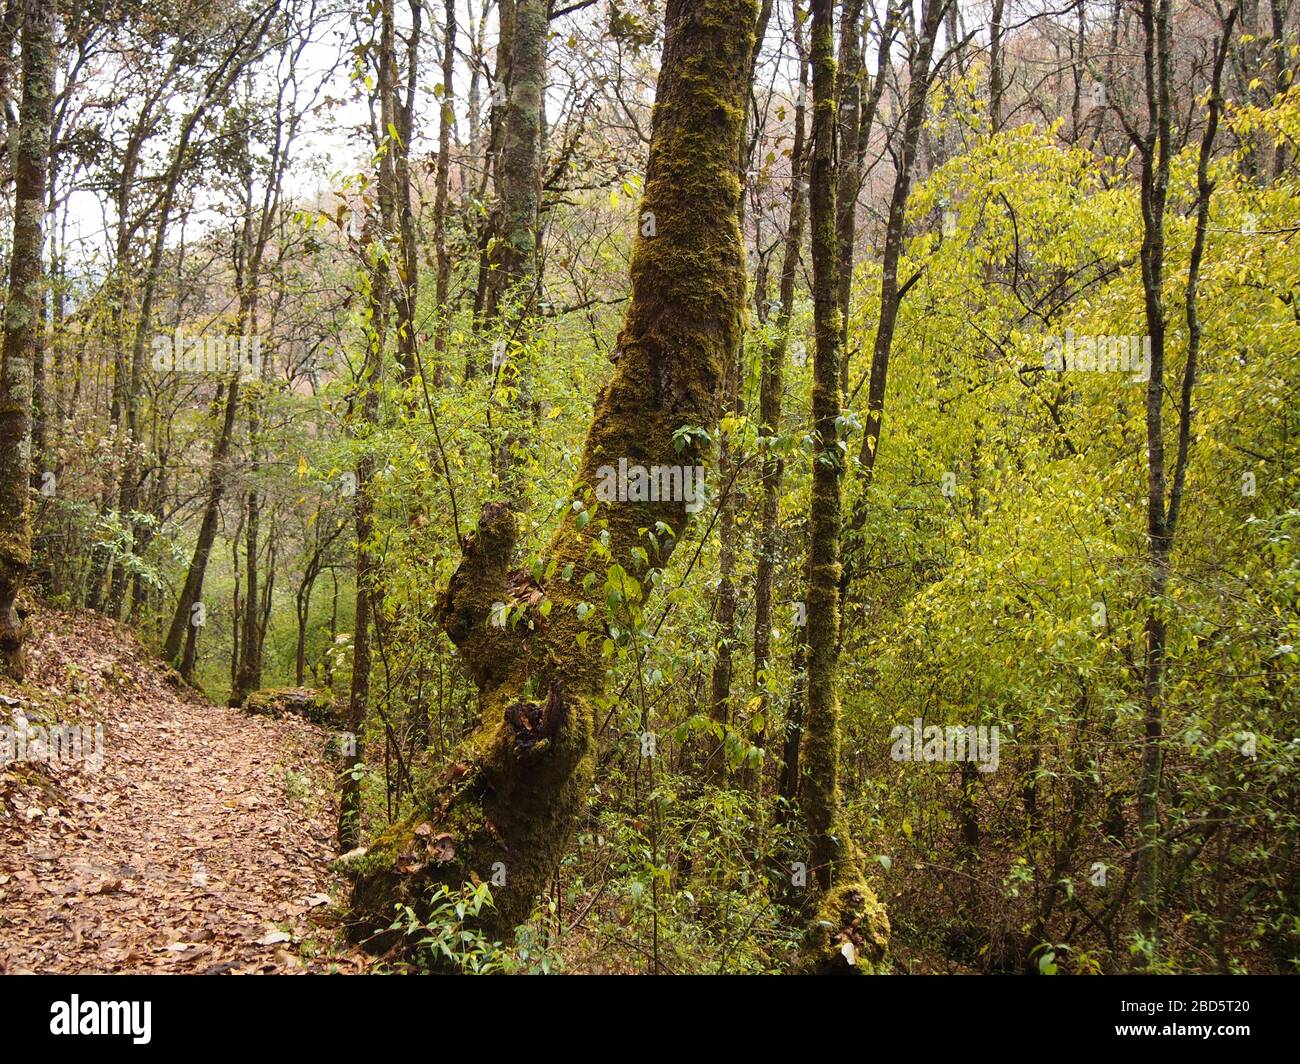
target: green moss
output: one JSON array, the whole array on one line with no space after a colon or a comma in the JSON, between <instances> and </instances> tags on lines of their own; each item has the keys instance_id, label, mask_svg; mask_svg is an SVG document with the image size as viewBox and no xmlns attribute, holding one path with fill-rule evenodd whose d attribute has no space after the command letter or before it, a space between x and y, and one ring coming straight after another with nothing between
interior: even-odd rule
<instances>
[{"instance_id":1,"label":"green moss","mask_svg":"<svg viewBox=\"0 0 1300 1064\"><path fill-rule=\"evenodd\" d=\"M504 935L527 918L537 896L546 889L572 837L595 770L594 707L602 692L605 671L597 639L579 646L576 610L586 574L604 575L604 556L622 561L644 542L639 532L661 520L680 534L690 515L683 501L610 505L582 527L571 510L542 554L544 571L572 573L537 586L510 570L517 521L505 502L485 506L477 531L462 543L463 559L442 600L441 620L479 688L482 726L458 751L448 774L417 802L415 813L381 833L354 872L354 926L363 936L391 921L394 904L420 905L432 885L487 881L496 905L480 922L489 933ZM685 425L711 429L717 422L724 366L741 337L745 281L738 217L740 189L736 168L752 33L738 32L737 21L753 27L757 6L752 0L702 0L682 7L661 67L643 209L656 216L656 236L638 238L633 254L631 299L611 379L597 400L574 497L593 496L600 466L625 457L650 464L700 464L703 449L693 445L678 453L672 436ZM530 614L531 626L492 626L492 604L532 597L538 589L553 605L548 615ZM664 565L675 546L670 537L652 563ZM607 554L593 550L600 532L607 534Z\"/></svg>"},{"instance_id":2,"label":"green moss","mask_svg":"<svg viewBox=\"0 0 1300 1064\"><path fill-rule=\"evenodd\" d=\"M278 717L287 714L297 715L318 724L329 725L338 723L339 715L331 694L306 688L268 688L253 692L245 698L242 707L247 713Z\"/></svg>"},{"instance_id":3,"label":"green moss","mask_svg":"<svg viewBox=\"0 0 1300 1064\"><path fill-rule=\"evenodd\" d=\"M536 898L549 882L569 840L592 775L593 717L586 703L568 704L565 725L554 736L523 750L500 709L497 725L480 729L458 752L473 761L457 760L432 789L421 797L414 812L380 832L365 852L341 866L353 879L353 920L357 932L365 936L391 919L395 905L409 904L419 913L432 884L491 883L495 907L478 922L490 934L505 936L528 917Z\"/></svg>"},{"instance_id":4,"label":"green moss","mask_svg":"<svg viewBox=\"0 0 1300 1064\"><path fill-rule=\"evenodd\" d=\"M806 934L798 966L806 974L876 974L883 969L888 950L890 927L886 910L873 891L861 879L854 879L837 885L823 896L812 923Z\"/></svg>"}]
</instances>

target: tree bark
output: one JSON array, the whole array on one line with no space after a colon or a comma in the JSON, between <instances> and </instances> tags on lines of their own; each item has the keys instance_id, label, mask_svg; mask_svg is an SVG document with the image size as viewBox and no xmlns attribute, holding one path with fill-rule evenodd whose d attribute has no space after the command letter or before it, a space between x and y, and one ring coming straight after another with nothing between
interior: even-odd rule
<instances>
[{"instance_id":1,"label":"tree bark","mask_svg":"<svg viewBox=\"0 0 1300 1064\"><path fill-rule=\"evenodd\" d=\"M516 0L509 42L510 76L501 130L499 206L500 228L495 267L488 289L484 319L491 321L506 310L513 322L527 316L535 306L538 266L542 114L546 78L547 4L544 0Z\"/></svg>"},{"instance_id":2,"label":"tree bark","mask_svg":"<svg viewBox=\"0 0 1300 1064\"><path fill-rule=\"evenodd\" d=\"M773 444L780 435L784 392L784 374L799 261L804 237L806 210L804 179L808 68L800 16L802 0L795 0L795 42L800 64L799 86L795 109L791 161L790 203L781 265L776 332L771 348L764 355L760 380L759 433ZM772 597L776 561L780 490L784 472L784 459L774 449L765 454L761 474L762 495L755 593L754 682L760 697L758 712L765 722L769 713L771 686L766 675L771 651ZM800 733L798 721L788 718L785 722L786 732ZM782 779L789 758L782 754ZM792 698L789 704L792 710L796 704ZM797 758L798 738L794 746Z\"/></svg>"},{"instance_id":3,"label":"tree bark","mask_svg":"<svg viewBox=\"0 0 1300 1064\"><path fill-rule=\"evenodd\" d=\"M647 572L612 569L613 561L630 565L632 547L646 547L649 567L665 566L690 515L684 501L614 502L597 507L594 519L571 509L543 552L540 588L523 573L509 573L518 519L504 502L485 505L477 531L465 538L462 561L443 598L442 621L478 687L482 723L438 784L420 798L416 813L383 831L365 855L354 858L354 922L361 934L391 922L394 901L422 905L428 887L439 883L457 886L473 878L493 883L494 908L484 923L506 933L527 917L569 843L594 770L594 708L605 683L600 637L578 618L577 607L611 580L633 598L629 577L648 584ZM694 433L680 453L673 437L686 426L712 430L717 423L725 365L741 333L746 286L737 212L740 190L735 163L747 88L744 75L755 22L757 0L669 0L643 209L656 215L656 237L637 236L631 268L631 298L611 379L598 397L574 494L591 507L603 469L625 458L643 464L694 465L704 458L704 441ZM511 587L525 603L539 590L554 607L544 616L533 608L531 633L492 626L493 602L514 603ZM658 521L673 529L652 542L640 533Z\"/></svg>"},{"instance_id":4,"label":"tree bark","mask_svg":"<svg viewBox=\"0 0 1300 1064\"><path fill-rule=\"evenodd\" d=\"M1006 0L993 0L990 24L989 69L989 106L990 130L995 135L1001 131L1003 119L1004 76L1003 61L1004 9Z\"/></svg>"},{"instance_id":5,"label":"tree bark","mask_svg":"<svg viewBox=\"0 0 1300 1064\"><path fill-rule=\"evenodd\" d=\"M487 321L502 320L508 333L517 335L520 325L535 313L539 294L540 210L548 17L546 0L516 0L510 47L510 82L502 127L499 194L500 226L496 265L492 273L485 314ZM521 494L514 481L517 453L526 445L519 430L505 433L497 452L497 473L504 487L514 495ZM532 407L529 371L515 363L511 378L517 390L516 409L523 411Z\"/></svg>"},{"instance_id":6,"label":"tree bark","mask_svg":"<svg viewBox=\"0 0 1300 1064\"><path fill-rule=\"evenodd\" d=\"M721 740L713 749L706 763L707 771L716 779L723 779L728 773L728 730L740 722L733 720L732 685L734 666L734 649L738 635L736 623L738 601L735 577L737 558L737 512L739 505L739 466L729 438L724 433L719 446L717 483L722 495L718 505L719 551L719 580L716 619L718 627L716 654L711 676L711 714L721 733ZM752 142L748 134L748 110L755 69L773 7L772 0L764 0L759 11L753 43L746 65L746 113L738 143L738 171L742 192L738 207L738 224L743 235L745 227L745 184L752 160ZM725 387L725 409L730 416L743 417L744 405L741 395L744 345L742 333L728 363Z\"/></svg>"},{"instance_id":7,"label":"tree bark","mask_svg":"<svg viewBox=\"0 0 1300 1064\"><path fill-rule=\"evenodd\" d=\"M815 444L810 513L810 582L807 600L807 699L805 713L805 754L801 798L811 845L808 887L816 907L804 946L802 965L810 971L862 973L883 960L888 945L888 924L884 910L863 879L855 848L848 836L839 803L839 706L836 688L840 562L839 557L841 482L844 464L840 443L840 346L841 324L836 277L835 190L835 76L832 0L813 0L811 52L813 94L812 149L809 189L816 349L814 359L812 398Z\"/></svg>"},{"instance_id":8,"label":"tree bark","mask_svg":"<svg viewBox=\"0 0 1300 1064\"><path fill-rule=\"evenodd\" d=\"M371 324L367 330L367 352L360 383L360 429L353 432L362 436L356 472L355 529L357 544L353 668L346 728L353 740L343 759L339 823L339 846L341 853L355 849L360 838L362 809L359 769L364 753L363 732L369 708L372 657L371 626L381 592L379 585L380 564L374 546L375 510L372 482L377 464L372 441L363 437L379 425L384 364L384 354L392 289L390 260L386 251L395 220L395 172L391 154L381 149L394 117L395 60L393 54L394 29L392 0L384 0L381 15L378 90L381 102L381 128L379 132L378 218L370 219L370 241L374 260L370 273Z\"/></svg>"},{"instance_id":9,"label":"tree bark","mask_svg":"<svg viewBox=\"0 0 1300 1064\"><path fill-rule=\"evenodd\" d=\"M455 0L446 0L442 60L442 92L439 116L439 152L436 173L435 214L434 222L437 265L435 288L436 319L434 344L437 363L434 372L435 381L439 380L448 345L451 310L449 303L451 271L451 257L448 245L447 224L450 172L451 134L455 119L454 102L455 44L457 25Z\"/></svg>"},{"instance_id":10,"label":"tree bark","mask_svg":"<svg viewBox=\"0 0 1300 1064\"><path fill-rule=\"evenodd\" d=\"M16 151L14 220L8 291L4 313L2 369L0 373L0 667L11 677L21 679L24 673L23 630L16 603L31 562L31 528L29 503L31 402L33 361L41 327L44 227L54 84L54 5L52 0L29 0L24 6L22 26L22 97Z\"/></svg>"},{"instance_id":11,"label":"tree bark","mask_svg":"<svg viewBox=\"0 0 1300 1064\"><path fill-rule=\"evenodd\" d=\"M1208 173L1223 102L1220 93L1222 74L1239 5L1226 16L1216 53L1207 118L1198 158L1196 227L1184 299L1189 338L1179 397L1179 431L1172 478L1166 468L1164 414L1167 321L1164 302L1165 220L1172 155L1172 45L1169 0L1144 0L1141 11L1148 125L1136 144L1141 160L1141 196L1143 223L1141 260L1146 321L1152 344L1146 395L1147 459L1147 546L1145 562L1145 653L1142 683L1143 733L1137 804L1140 841L1137 857L1138 928L1146 948L1134 956L1139 967L1149 966L1158 958L1162 844L1159 807L1163 761L1163 701L1168 633L1166 618L1170 568L1191 442L1192 403L1201 336L1197 297L1200 266L1208 228L1210 198L1213 190Z\"/></svg>"},{"instance_id":12,"label":"tree bark","mask_svg":"<svg viewBox=\"0 0 1300 1064\"><path fill-rule=\"evenodd\" d=\"M838 185L836 195L837 291L841 317L839 347L841 361L840 390L847 393L849 368L848 331L856 235L857 200L862 180L860 166L859 139L865 133L861 128L864 68L862 25L863 0L842 0L837 87Z\"/></svg>"},{"instance_id":13,"label":"tree bark","mask_svg":"<svg viewBox=\"0 0 1300 1064\"><path fill-rule=\"evenodd\" d=\"M1280 95L1287 91L1290 79L1285 23L1286 19L1286 6L1283 0L1270 0L1271 26L1271 35L1270 50L1274 68L1274 92ZM1275 181L1281 178L1286 169L1288 157L1288 147L1285 141L1275 146L1273 159L1272 176Z\"/></svg>"},{"instance_id":14,"label":"tree bark","mask_svg":"<svg viewBox=\"0 0 1300 1064\"><path fill-rule=\"evenodd\" d=\"M1143 231L1141 262L1147 326L1151 341L1151 356L1146 398L1148 499L1145 592L1149 602L1144 628L1146 649L1142 683L1143 740L1138 792L1138 817L1141 840L1138 856L1139 929L1154 953L1158 921L1159 844L1158 800L1162 762L1163 709L1160 695L1163 681L1166 628L1160 604L1167 588L1170 545L1166 529L1163 406L1166 325L1163 298L1165 244L1164 223L1172 151L1169 70L1169 0L1143 0L1141 13L1144 35L1144 65L1148 111L1148 127L1140 143Z\"/></svg>"}]
</instances>

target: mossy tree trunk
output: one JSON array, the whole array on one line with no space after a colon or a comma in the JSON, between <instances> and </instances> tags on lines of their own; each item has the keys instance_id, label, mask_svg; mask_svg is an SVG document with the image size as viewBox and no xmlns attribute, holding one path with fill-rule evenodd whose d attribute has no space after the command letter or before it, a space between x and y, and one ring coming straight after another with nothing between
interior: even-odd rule
<instances>
[{"instance_id":1,"label":"mossy tree trunk","mask_svg":"<svg viewBox=\"0 0 1300 1064\"><path fill-rule=\"evenodd\" d=\"M487 320L501 320L507 333L517 341L536 309L538 299L540 202L547 44L549 21L547 0L516 0L510 39L510 79L502 127L499 193L499 229L495 268L488 295ZM522 492L516 480L516 455L526 446L521 431L506 432L497 450L497 471L505 490L516 497ZM508 378L517 390L514 403L522 411L533 407L528 370L511 361Z\"/></svg>"},{"instance_id":2,"label":"mossy tree trunk","mask_svg":"<svg viewBox=\"0 0 1300 1064\"><path fill-rule=\"evenodd\" d=\"M841 392L847 392L849 363L848 344L848 327L856 233L857 200L862 182L858 141L865 131L861 129L864 69L862 12L864 0L843 0L841 11L837 91L838 107L838 185L836 197L837 277L838 300L841 310L840 354L841 360Z\"/></svg>"},{"instance_id":3,"label":"mossy tree trunk","mask_svg":"<svg viewBox=\"0 0 1300 1064\"><path fill-rule=\"evenodd\" d=\"M835 72L832 0L812 0L811 44L813 95L813 134L809 189L815 333L812 408L816 440L810 513L810 582L807 601L807 698L805 714L805 755L800 794L810 839L809 886L815 914L805 945L803 964L808 970L862 972L884 959L888 929L883 910L862 878L855 849L848 836L839 806L839 704L836 690L840 561L839 546L843 452L841 446L840 340L841 328L836 276L835 145Z\"/></svg>"},{"instance_id":4,"label":"mossy tree trunk","mask_svg":"<svg viewBox=\"0 0 1300 1064\"><path fill-rule=\"evenodd\" d=\"M22 36L22 96L15 161L14 220L8 291L4 309L2 369L0 373L0 667L16 679L23 676L23 633L16 603L31 561L31 529L29 503L30 442L33 360L43 323L42 270L45 213L54 81L54 5L52 0L31 0L23 5Z\"/></svg>"},{"instance_id":5,"label":"mossy tree trunk","mask_svg":"<svg viewBox=\"0 0 1300 1064\"><path fill-rule=\"evenodd\" d=\"M736 620L738 601L735 575L739 534L737 516L740 503L742 467L728 437L724 434L719 448L717 484L722 496L719 502L719 580L716 614L718 629L715 660L711 676L711 713L721 732L721 741L713 746L705 766L709 774L716 779L725 779L729 766L728 730L741 723L733 719L732 686L735 647L738 635ZM742 334L728 363L725 387L725 408L729 417L742 418L745 410L740 386L745 373L743 364L744 346ZM745 202L744 185L753 160L755 141L750 137L746 115L738 143L738 175L743 187L738 208L738 223L743 234L745 227ZM746 67L746 108L760 51L773 8L772 0L764 0L759 11L753 43Z\"/></svg>"},{"instance_id":6,"label":"mossy tree trunk","mask_svg":"<svg viewBox=\"0 0 1300 1064\"><path fill-rule=\"evenodd\" d=\"M421 797L413 814L383 832L355 863L354 920L360 934L388 925L396 902L420 903L431 885L492 881L495 907L488 926L505 934L527 917L571 839L594 770L594 708L605 684L599 637L578 639L587 629L576 608L588 598L602 594L609 567L617 562L646 587L650 579L631 559L633 548L644 548L649 568L666 566L689 515L685 501L608 503L587 518L570 508L542 554L542 580L510 570L518 519L505 502L485 505L477 531L465 538L462 561L442 600L442 622L478 686L482 723L440 781ZM712 430L718 418L725 367L743 328L745 278L738 218L739 183L735 163L747 88L745 76L758 0L669 0L643 208L655 217L654 237L638 236L632 257L630 307L617 344L615 372L598 397L574 494L593 508L601 467L628 462L678 466L702 463L706 442L694 433L680 454L673 435L686 426ZM551 607L544 616L538 603L519 627L492 625L493 602L529 602L540 592ZM643 531L663 522L675 532L651 542Z\"/></svg>"},{"instance_id":7,"label":"mossy tree trunk","mask_svg":"<svg viewBox=\"0 0 1300 1064\"><path fill-rule=\"evenodd\" d=\"M759 432L763 437L773 441L780 435L784 392L784 375L797 275L807 216L804 177L808 64L805 52L801 0L795 0L793 34L800 65L799 85L794 114L794 128L791 157L790 203L782 256L775 338L763 358L760 382ZM758 713L766 723L769 712L769 685L767 673L770 656L773 608L772 599L776 562L780 492L784 471L784 460L775 448L765 454L761 474L762 491L758 556L755 582L754 683L760 694ZM790 713L785 722L787 733L792 725L798 726ZM781 775L785 778L787 760L783 751Z\"/></svg>"},{"instance_id":8,"label":"mossy tree trunk","mask_svg":"<svg viewBox=\"0 0 1300 1064\"><path fill-rule=\"evenodd\" d=\"M546 0L517 0L511 41L510 82L502 131L501 166L501 219L500 274L494 287L498 298L516 299L527 308L534 299L537 267L543 94L545 90L548 17Z\"/></svg>"}]
</instances>

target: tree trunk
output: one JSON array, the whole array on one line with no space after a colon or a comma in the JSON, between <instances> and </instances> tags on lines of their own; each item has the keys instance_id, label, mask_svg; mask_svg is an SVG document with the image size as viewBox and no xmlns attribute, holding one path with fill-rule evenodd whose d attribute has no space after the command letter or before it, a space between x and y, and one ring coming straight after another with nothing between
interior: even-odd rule
<instances>
[{"instance_id":1,"label":"tree trunk","mask_svg":"<svg viewBox=\"0 0 1300 1064\"><path fill-rule=\"evenodd\" d=\"M398 108L398 141L389 147L394 155L395 181L400 230L401 264L394 299L397 314L396 345L403 383L409 383L415 379L418 362L418 338L416 330L416 313L419 285L419 270L417 236L411 193L410 146L413 134L414 110L418 72L418 59L423 0L410 0L411 27L408 42L405 96Z\"/></svg>"},{"instance_id":2,"label":"tree trunk","mask_svg":"<svg viewBox=\"0 0 1300 1064\"><path fill-rule=\"evenodd\" d=\"M724 433L719 448L717 483L721 495L718 516L719 540L719 580L716 618L718 627L716 654L711 676L711 714L721 733L720 742L713 748L705 767L715 779L723 779L728 773L728 730L740 723L733 719L731 691L734 667L734 649L737 639L736 615L738 606L735 573L737 558L737 511L740 503L738 478L740 469L729 438ZM748 135L749 96L759 53L773 6L772 0L764 0L759 11L752 48L746 66L746 117L742 124L738 147L738 173L742 191L738 207L738 224L743 235L745 227L745 183L752 161L752 143ZM743 333L728 363L725 385L725 409L729 416L742 417L745 409L741 394L743 346Z\"/></svg>"},{"instance_id":3,"label":"tree trunk","mask_svg":"<svg viewBox=\"0 0 1300 1064\"><path fill-rule=\"evenodd\" d=\"M31 561L31 531L29 499L32 366L41 327L44 226L54 83L54 6L51 0L29 0L25 3L22 31L22 97L16 150L14 219L9 283L4 315L2 371L0 375L0 666L9 676L21 679L24 673L22 626L16 603Z\"/></svg>"},{"instance_id":4,"label":"tree trunk","mask_svg":"<svg viewBox=\"0 0 1300 1064\"><path fill-rule=\"evenodd\" d=\"M575 609L609 580L633 599L629 576L648 586L647 572L608 569L601 555L629 566L632 547L648 547L648 566L665 566L690 515L684 500L652 502L612 502L581 514L570 508L542 555L542 592L553 606L547 615L533 609L530 635L490 624L494 602L530 601L534 587L526 573L509 573L518 519L504 502L485 505L477 531L464 539L462 561L443 598L442 621L478 686L482 723L439 783L420 799L416 813L384 831L354 867L354 921L360 934L389 924L396 901L420 905L430 884L459 885L474 877L493 884L494 909L484 922L504 934L527 917L569 843L593 773L595 705L605 685L600 633L588 631ZM692 466L704 459L703 440L693 434L680 454L673 436L686 425L712 430L717 423L725 367L742 329L745 288L735 159L747 88L744 75L755 22L757 0L669 0L643 211L655 214L657 235L636 240L631 270L631 301L617 348L615 371L597 401L574 494L588 506L621 458L647 465ZM661 520L673 530L652 542L640 533Z\"/></svg>"},{"instance_id":5,"label":"tree trunk","mask_svg":"<svg viewBox=\"0 0 1300 1064\"><path fill-rule=\"evenodd\" d=\"M454 101L455 47L457 26L455 0L446 0L442 62L442 91L439 116L439 152L436 173L435 214L434 222L437 265L435 288L435 309L436 315L434 344L437 362L433 375L435 381L439 381L448 345L451 309L449 303L451 272L451 255L448 247L447 224L450 172L451 134L455 119Z\"/></svg>"},{"instance_id":6,"label":"tree trunk","mask_svg":"<svg viewBox=\"0 0 1300 1064\"><path fill-rule=\"evenodd\" d=\"M1270 49L1274 67L1274 92L1280 95L1286 92L1290 81L1285 23L1286 19L1286 6L1283 0L1270 0L1271 23L1272 39ZM1275 145L1273 161L1272 176L1275 181L1281 178L1286 168L1288 156L1288 144L1284 141Z\"/></svg>"},{"instance_id":7,"label":"tree trunk","mask_svg":"<svg viewBox=\"0 0 1300 1064\"><path fill-rule=\"evenodd\" d=\"M209 472L209 488L203 516L191 561L163 648L163 657L177 665L185 679L193 679L180 656L187 631L192 628L192 612L194 604L200 601L207 566L215 539L225 487L226 469L238 406L239 381L237 376L226 385L224 416L221 429L213 450ZM192 667L192 657L186 654Z\"/></svg>"},{"instance_id":8,"label":"tree trunk","mask_svg":"<svg viewBox=\"0 0 1300 1064\"><path fill-rule=\"evenodd\" d=\"M1146 959L1153 959L1158 925L1159 844L1158 800L1162 762L1162 690L1166 633L1163 611L1159 606L1167 589L1170 543L1166 528L1163 405L1166 324L1163 301L1163 280L1165 247L1164 220L1172 151L1169 70L1169 0L1143 0L1144 55L1149 125L1140 145L1142 206L1144 227L1141 260L1147 326L1151 341L1151 356L1146 398L1148 495L1145 593L1149 603L1144 629L1146 648L1142 683L1143 740L1138 792L1138 817L1141 840L1138 856L1139 929L1152 951Z\"/></svg>"},{"instance_id":9,"label":"tree trunk","mask_svg":"<svg viewBox=\"0 0 1300 1064\"><path fill-rule=\"evenodd\" d=\"M371 624L376 612L374 604L380 592L378 581L380 566L373 545L375 504L372 482L377 464L372 440L362 438L356 472L355 527L357 546L353 670L346 729L353 739L344 757L339 820L339 848L346 853L358 845L361 829L361 792L358 766L363 762L363 731L369 709L372 656ZM386 252L395 219L395 175L391 154L379 151L378 218L370 221L374 260L370 275L371 323L367 331L367 353L359 384L361 396L360 436L374 430L379 424L389 306L392 292L391 263ZM381 102L380 144L387 135L394 119L395 60L392 0L382 0L378 90Z\"/></svg>"},{"instance_id":10,"label":"tree trunk","mask_svg":"<svg viewBox=\"0 0 1300 1064\"><path fill-rule=\"evenodd\" d=\"M848 331L856 234L857 200L862 181L860 167L859 138L864 134L861 128L864 68L862 30L863 0L842 0L837 88L838 110L838 184L836 196L837 292L841 318L839 344L841 362L840 391L847 393L849 368Z\"/></svg>"},{"instance_id":11,"label":"tree trunk","mask_svg":"<svg viewBox=\"0 0 1300 1064\"><path fill-rule=\"evenodd\" d=\"M1001 131L1004 89L1003 46L1005 0L993 0L990 25L989 64L989 106L990 130L995 135Z\"/></svg>"},{"instance_id":12,"label":"tree trunk","mask_svg":"<svg viewBox=\"0 0 1300 1064\"><path fill-rule=\"evenodd\" d=\"M806 674L807 654L806 619L794 626L795 641L791 656L792 681L785 730L781 771L778 783L778 794L783 800L778 813L778 822L787 823L792 819L799 791L800 771L800 754L802 746L804 713L806 696ZM802 586L807 587L811 581L810 559L805 553L805 562L801 576ZM799 603L806 609L807 603Z\"/></svg>"},{"instance_id":13,"label":"tree trunk","mask_svg":"<svg viewBox=\"0 0 1300 1064\"><path fill-rule=\"evenodd\" d=\"M843 460L840 448L840 321L836 277L835 203L835 72L832 0L813 0L811 54L813 93L813 131L809 194L816 344L812 394L815 447L810 513L810 581L807 602L808 653L804 767L800 792L811 845L808 887L817 907L803 947L802 966L815 972L864 972L883 960L888 942L888 924L884 910L864 880L839 807L839 706L836 688L838 630L840 502Z\"/></svg>"},{"instance_id":14,"label":"tree trunk","mask_svg":"<svg viewBox=\"0 0 1300 1064\"><path fill-rule=\"evenodd\" d=\"M728 775L728 730L732 727L731 694L736 626L737 598L735 579L737 526L736 463L729 440L725 438L720 441L717 468L717 489L723 493L719 503L719 576L715 618L718 632L710 681L710 714L720 733L716 741L711 737L707 744L706 774L719 782ZM739 348L730 356L724 383L725 408L729 414L738 415L740 405L739 392Z\"/></svg>"},{"instance_id":15,"label":"tree trunk","mask_svg":"<svg viewBox=\"0 0 1300 1064\"><path fill-rule=\"evenodd\" d=\"M229 702L231 706L242 705L246 697L260 687L261 657L261 645L257 635L258 623L260 567L259 562L260 523L261 514L260 497L255 480L245 495L246 519L244 525L245 576L246 586L242 603L242 617L235 619L241 628L239 668ZM260 444L258 439L261 402L250 403L249 422L250 447L254 450L248 468L250 478L256 478L261 468Z\"/></svg>"},{"instance_id":16,"label":"tree trunk","mask_svg":"<svg viewBox=\"0 0 1300 1064\"><path fill-rule=\"evenodd\" d=\"M485 315L488 322L501 317L510 333L535 312L538 297L539 237L543 121L548 23L547 0L516 0L511 41L510 82L502 129L499 196L500 228L496 267L493 273ZM520 490L512 484L516 453L525 445L519 432L507 433L498 450L497 473L513 496ZM531 406L528 370L515 365L512 377L517 390L516 407L522 411Z\"/></svg>"},{"instance_id":17,"label":"tree trunk","mask_svg":"<svg viewBox=\"0 0 1300 1064\"><path fill-rule=\"evenodd\" d=\"M803 40L800 0L795 0L795 42L800 64L799 90L795 108L791 164L790 204L781 265L776 333L770 350L765 352L760 381L759 435L775 443L781 432L785 366L798 267L806 220L806 200L803 187L808 69ZM754 682L760 697L758 713L766 722L769 711L771 685L766 677L771 647L773 584L776 562L780 491L784 470L784 458L774 449L765 454L761 473L762 493L755 593ZM785 720L786 731L799 727L795 719ZM793 699L789 704L791 710L796 709Z\"/></svg>"},{"instance_id":18,"label":"tree trunk","mask_svg":"<svg viewBox=\"0 0 1300 1064\"><path fill-rule=\"evenodd\" d=\"M1145 654L1142 686L1143 734L1137 803L1140 842L1137 857L1138 928L1146 948L1135 956L1139 968L1153 963L1158 955L1161 841L1159 802L1163 764L1163 695L1167 649L1166 595L1192 437L1192 403L1202 329L1198 313L1199 272L1208 229L1210 199L1213 189L1208 173L1223 102L1219 91L1238 5L1225 18L1213 68L1209 110L1198 158L1196 226L1184 299L1189 338L1179 397L1179 430L1172 478L1166 466L1163 403L1169 385L1165 378L1167 326L1164 301L1165 215L1173 151L1171 81L1172 53L1169 0L1144 0L1141 13L1144 35L1144 67L1147 102L1147 129L1139 142L1143 236L1141 259L1147 328L1152 342L1146 397L1147 455L1147 548L1145 562Z\"/></svg>"},{"instance_id":19,"label":"tree trunk","mask_svg":"<svg viewBox=\"0 0 1300 1064\"><path fill-rule=\"evenodd\" d=\"M520 315L532 309L535 298L538 246L542 113L546 76L547 3L543 0L516 0L511 49L510 84L502 131L500 200L502 216L499 274L494 290L497 299L518 300Z\"/></svg>"},{"instance_id":20,"label":"tree trunk","mask_svg":"<svg viewBox=\"0 0 1300 1064\"><path fill-rule=\"evenodd\" d=\"M845 561L841 585L842 597L847 598L860 548L859 534L866 520L870 489L880 445L890 356L899 308L911 282L899 283L898 269L903 247L905 214L932 75L931 66L935 40L948 0L925 0L922 16L921 36L911 54L908 94L896 175L888 209L885 245L883 252L879 318L874 343L868 388L867 409L859 462L862 472L859 493L846 529L845 542Z\"/></svg>"}]
</instances>

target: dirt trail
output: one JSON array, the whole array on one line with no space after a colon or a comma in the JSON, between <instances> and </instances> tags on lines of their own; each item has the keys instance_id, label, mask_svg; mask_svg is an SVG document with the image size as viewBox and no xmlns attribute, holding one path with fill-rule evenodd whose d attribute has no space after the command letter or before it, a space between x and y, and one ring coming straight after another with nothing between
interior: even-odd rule
<instances>
[{"instance_id":1,"label":"dirt trail","mask_svg":"<svg viewBox=\"0 0 1300 1064\"><path fill-rule=\"evenodd\" d=\"M30 723L103 724L102 766L92 770L93 737L78 764L56 766L33 759L0 768L0 972L269 972L358 970L361 957L337 944L337 885L329 869L334 824L323 730L296 719L273 720L214 705L169 684L167 674L125 627L87 613L42 611L33 618L30 676L27 685L0 684L0 724L11 725L12 701L21 699Z\"/></svg>"}]
</instances>

